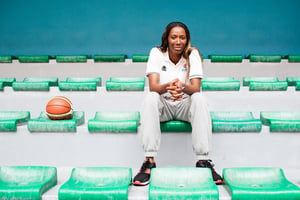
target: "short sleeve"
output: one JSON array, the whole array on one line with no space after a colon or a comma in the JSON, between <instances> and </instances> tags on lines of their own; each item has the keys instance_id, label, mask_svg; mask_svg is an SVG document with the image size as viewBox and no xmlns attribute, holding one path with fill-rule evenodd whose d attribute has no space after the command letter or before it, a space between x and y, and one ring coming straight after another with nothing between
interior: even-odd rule
<instances>
[{"instance_id":1,"label":"short sleeve","mask_svg":"<svg viewBox=\"0 0 300 200\"><path fill-rule=\"evenodd\" d=\"M151 49L148 60L146 70L146 75L153 74L151 73L155 73L159 74L160 72L161 63L163 59L163 56L159 49L155 47Z\"/></svg>"},{"instance_id":2,"label":"short sleeve","mask_svg":"<svg viewBox=\"0 0 300 200\"><path fill-rule=\"evenodd\" d=\"M198 78L203 78L203 73L202 60L198 51L197 50L193 50L190 55L189 57L190 65L190 70L189 79Z\"/></svg>"}]
</instances>

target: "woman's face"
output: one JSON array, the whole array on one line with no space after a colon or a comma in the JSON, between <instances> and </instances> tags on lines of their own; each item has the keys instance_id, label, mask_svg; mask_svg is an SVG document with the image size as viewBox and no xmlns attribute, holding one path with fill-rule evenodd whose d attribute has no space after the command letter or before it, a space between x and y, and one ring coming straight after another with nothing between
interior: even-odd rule
<instances>
[{"instance_id":1,"label":"woman's face","mask_svg":"<svg viewBox=\"0 0 300 200\"><path fill-rule=\"evenodd\" d=\"M182 54L186 46L187 42L186 34L185 30L181 27L176 27L172 28L169 34L168 39L168 47L169 53L173 54L180 55Z\"/></svg>"}]
</instances>

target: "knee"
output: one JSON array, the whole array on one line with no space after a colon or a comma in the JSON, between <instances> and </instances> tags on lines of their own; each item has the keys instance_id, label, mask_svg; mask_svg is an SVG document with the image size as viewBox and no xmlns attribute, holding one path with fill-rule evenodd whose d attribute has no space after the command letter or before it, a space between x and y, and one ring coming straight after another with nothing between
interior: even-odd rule
<instances>
[{"instance_id":1,"label":"knee","mask_svg":"<svg viewBox=\"0 0 300 200\"><path fill-rule=\"evenodd\" d=\"M191 99L192 103L197 104L197 105L200 104L205 104L207 103L206 100L205 96L200 92L197 92L191 95Z\"/></svg>"},{"instance_id":2,"label":"knee","mask_svg":"<svg viewBox=\"0 0 300 200\"><path fill-rule=\"evenodd\" d=\"M196 92L191 95L191 99L194 101L198 101L204 99L204 97L202 93L200 92Z\"/></svg>"}]
</instances>

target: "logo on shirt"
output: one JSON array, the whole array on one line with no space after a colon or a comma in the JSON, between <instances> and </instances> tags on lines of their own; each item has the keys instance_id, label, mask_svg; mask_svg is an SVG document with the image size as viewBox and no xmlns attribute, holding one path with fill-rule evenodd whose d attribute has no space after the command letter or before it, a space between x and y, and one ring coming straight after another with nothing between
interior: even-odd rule
<instances>
[{"instance_id":1,"label":"logo on shirt","mask_svg":"<svg viewBox=\"0 0 300 200\"><path fill-rule=\"evenodd\" d=\"M163 71L167 71L167 70L166 66L162 66L161 70Z\"/></svg>"},{"instance_id":2,"label":"logo on shirt","mask_svg":"<svg viewBox=\"0 0 300 200\"><path fill-rule=\"evenodd\" d=\"M187 70L187 64L184 64L182 68L182 72L186 72Z\"/></svg>"}]
</instances>

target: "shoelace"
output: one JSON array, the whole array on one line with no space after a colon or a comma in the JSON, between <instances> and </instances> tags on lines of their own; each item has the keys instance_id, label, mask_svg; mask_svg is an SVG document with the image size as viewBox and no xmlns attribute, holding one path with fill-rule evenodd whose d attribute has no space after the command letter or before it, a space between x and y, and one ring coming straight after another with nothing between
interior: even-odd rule
<instances>
[{"instance_id":1,"label":"shoelace","mask_svg":"<svg viewBox=\"0 0 300 200\"><path fill-rule=\"evenodd\" d=\"M154 165L155 164L148 162L150 161L145 161L147 162L144 162L142 166L140 171L143 172L147 171L145 170L147 169L151 169Z\"/></svg>"}]
</instances>

